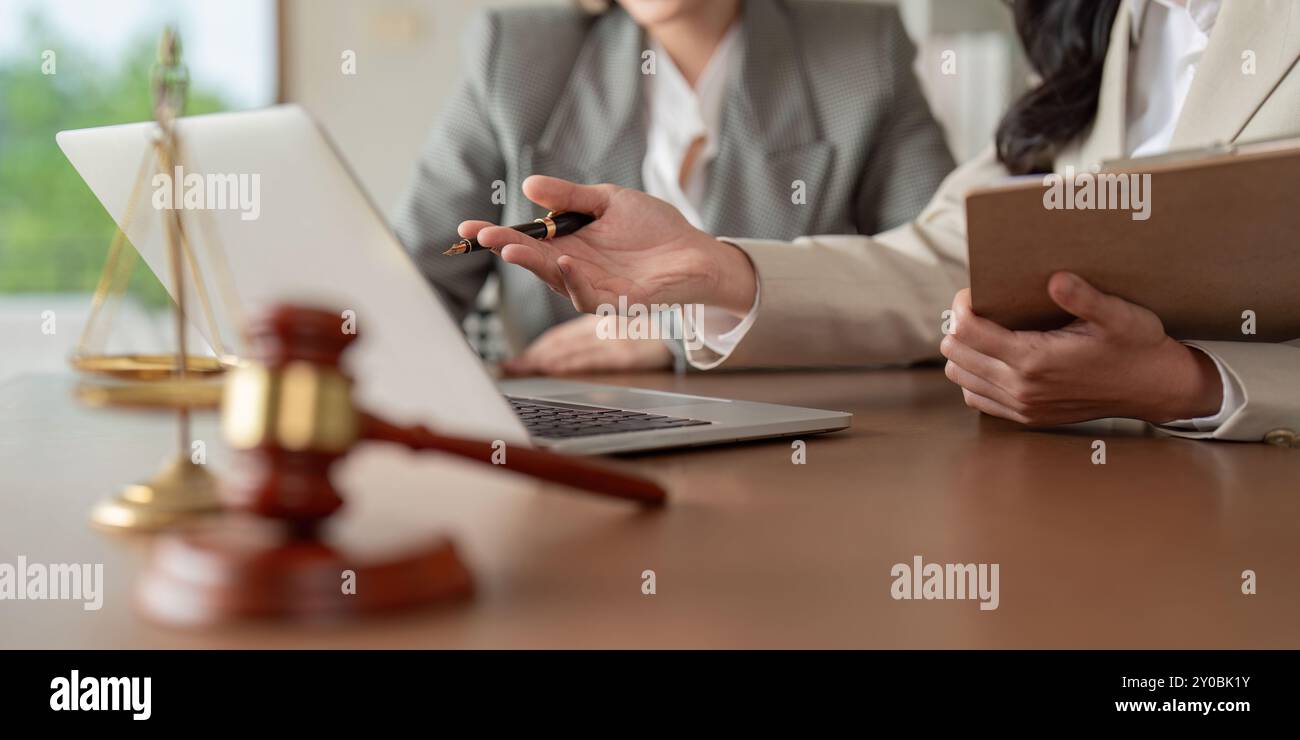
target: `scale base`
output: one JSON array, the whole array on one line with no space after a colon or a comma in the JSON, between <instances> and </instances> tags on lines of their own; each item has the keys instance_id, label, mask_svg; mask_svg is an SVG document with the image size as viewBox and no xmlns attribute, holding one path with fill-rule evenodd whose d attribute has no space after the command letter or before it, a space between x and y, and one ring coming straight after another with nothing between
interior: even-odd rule
<instances>
[{"instance_id":1,"label":"scale base","mask_svg":"<svg viewBox=\"0 0 1300 740\"><path fill-rule=\"evenodd\" d=\"M195 464L187 457L182 456L173 460L152 477L142 482L128 485L95 506L91 514L92 523L101 528L118 531L155 531L172 527L221 510L217 479L202 465Z\"/></svg>"}]
</instances>

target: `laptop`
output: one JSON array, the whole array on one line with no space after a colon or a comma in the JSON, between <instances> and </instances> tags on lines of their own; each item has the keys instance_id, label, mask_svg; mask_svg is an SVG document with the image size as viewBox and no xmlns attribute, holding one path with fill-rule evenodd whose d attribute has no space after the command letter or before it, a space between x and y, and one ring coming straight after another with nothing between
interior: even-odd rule
<instances>
[{"instance_id":1,"label":"laptop","mask_svg":"<svg viewBox=\"0 0 1300 740\"><path fill-rule=\"evenodd\" d=\"M204 206L182 215L217 316L212 328L196 317L190 322L213 344L212 330L228 341L239 336L236 313L249 317L280 301L332 307L351 314L360 340L346 358L346 367L357 379L356 400L376 412L403 423L420 423L466 436L545 447L576 454L622 453L834 431L850 426L851 414L829 411L544 378L495 381L324 132L301 107L286 105L256 111L187 117L177 124L182 150L172 194L181 202ZM115 221L123 226L135 179L152 141L153 122L59 132L59 147ZM174 297L160 217L153 203L167 188L155 188L151 170L124 231L153 272ZM192 279L185 282L187 306L200 306ZM229 301L238 311L220 309L224 282L234 294Z\"/></svg>"}]
</instances>

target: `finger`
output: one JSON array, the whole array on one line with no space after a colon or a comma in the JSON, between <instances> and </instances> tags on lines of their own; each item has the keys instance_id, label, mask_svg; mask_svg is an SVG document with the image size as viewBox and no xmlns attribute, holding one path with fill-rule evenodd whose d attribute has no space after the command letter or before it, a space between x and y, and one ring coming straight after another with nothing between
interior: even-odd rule
<instances>
[{"instance_id":1,"label":"finger","mask_svg":"<svg viewBox=\"0 0 1300 740\"><path fill-rule=\"evenodd\" d=\"M548 375L556 375L585 371L593 362L598 348L589 346L568 351L558 351L553 347L548 347L545 351L534 353L529 359L529 367L535 374Z\"/></svg>"},{"instance_id":2,"label":"finger","mask_svg":"<svg viewBox=\"0 0 1300 740\"><path fill-rule=\"evenodd\" d=\"M479 220L468 220L460 223L457 230L459 236L466 239L473 238L483 229L493 226L491 222Z\"/></svg>"},{"instance_id":3,"label":"finger","mask_svg":"<svg viewBox=\"0 0 1300 740\"><path fill-rule=\"evenodd\" d=\"M508 227L492 225L488 225L477 232L477 238L480 245L496 251L510 244L522 244L533 248L541 254L546 255L551 254L551 248L545 245L540 241Z\"/></svg>"},{"instance_id":4,"label":"finger","mask_svg":"<svg viewBox=\"0 0 1300 740\"><path fill-rule=\"evenodd\" d=\"M954 297L953 310L952 336L965 345L987 355L1004 360L1013 360L1024 351L1015 333L975 314L972 309L969 289L963 289Z\"/></svg>"},{"instance_id":5,"label":"finger","mask_svg":"<svg viewBox=\"0 0 1300 740\"><path fill-rule=\"evenodd\" d=\"M966 390L995 401L1010 409L1016 409L1019 405L1009 393L980 376L964 368L953 361L949 361L945 367L945 374L948 379Z\"/></svg>"},{"instance_id":6,"label":"finger","mask_svg":"<svg viewBox=\"0 0 1300 740\"><path fill-rule=\"evenodd\" d=\"M944 357L968 371L1002 387L1008 384L1015 377L1015 372L1005 361L985 354L963 343L953 335L948 335L941 341L940 350Z\"/></svg>"},{"instance_id":7,"label":"finger","mask_svg":"<svg viewBox=\"0 0 1300 740\"><path fill-rule=\"evenodd\" d=\"M588 339L594 339L597 335L598 317L591 315L584 315L566 321L554 328L557 339L562 339L567 343L578 341L584 341Z\"/></svg>"},{"instance_id":8,"label":"finger","mask_svg":"<svg viewBox=\"0 0 1300 740\"><path fill-rule=\"evenodd\" d=\"M609 368L602 367L597 357L593 355L570 355L569 357L559 358L549 364L546 369L546 375L570 375L588 373Z\"/></svg>"},{"instance_id":9,"label":"finger","mask_svg":"<svg viewBox=\"0 0 1300 740\"><path fill-rule=\"evenodd\" d=\"M547 374L545 367L554 360L542 354L533 354L521 355L512 359L508 368L508 372L516 376L534 376Z\"/></svg>"},{"instance_id":10,"label":"finger","mask_svg":"<svg viewBox=\"0 0 1300 740\"><path fill-rule=\"evenodd\" d=\"M1022 424L1028 424L1027 418L1002 404L985 396L980 395L969 390L963 389L963 394L966 405L977 410L990 415L1015 421Z\"/></svg>"},{"instance_id":11,"label":"finger","mask_svg":"<svg viewBox=\"0 0 1300 740\"><path fill-rule=\"evenodd\" d=\"M1055 303L1073 316L1098 325L1104 328L1122 326L1129 320L1129 304L1120 298L1101 292L1077 275L1069 272L1057 272L1050 277L1048 284L1048 293Z\"/></svg>"},{"instance_id":12,"label":"finger","mask_svg":"<svg viewBox=\"0 0 1300 740\"><path fill-rule=\"evenodd\" d=\"M516 243L506 245L500 249L499 254L502 260L510 264L516 265L532 272L554 290L564 295L568 295L562 275L556 266L555 262L539 250L529 245Z\"/></svg>"},{"instance_id":13,"label":"finger","mask_svg":"<svg viewBox=\"0 0 1300 740\"><path fill-rule=\"evenodd\" d=\"M500 369L506 375L512 377L518 377L538 374L536 370L528 361L521 357L515 357L504 360L500 363Z\"/></svg>"},{"instance_id":14,"label":"finger","mask_svg":"<svg viewBox=\"0 0 1300 740\"><path fill-rule=\"evenodd\" d=\"M546 368L563 355L549 342L543 342L544 335L533 342L519 355L508 361L508 365L503 365L503 369L512 374L519 375L534 375L547 374Z\"/></svg>"},{"instance_id":15,"label":"finger","mask_svg":"<svg viewBox=\"0 0 1300 740\"><path fill-rule=\"evenodd\" d=\"M596 269L589 263L565 255L559 257L556 264L563 277L565 287L576 310L588 313L595 313L601 304L611 303L606 293L597 289L593 279Z\"/></svg>"},{"instance_id":16,"label":"finger","mask_svg":"<svg viewBox=\"0 0 1300 740\"><path fill-rule=\"evenodd\" d=\"M540 373L568 354L581 349L582 328L575 325L581 322L582 318L561 323L548 329L530 343L522 353L503 364L503 369L512 374L535 374Z\"/></svg>"},{"instance_id":17,"label":"finger","mask_svg":"<svg viewBox=\"0 0 1300 740\"><path fill-rule=\"evenodd\" d=\"M523 181L522 188L525 195L529 200L552 211L574 211L600 217L607 209L610 196L617 188L611 185L583 185L557 178L540 175L532 175Z\"/></svg>"},{"instance_id":18,"label":"finger","mask_svg":"<svg viewBox=\"0 0 1300 740\"><path fill-rule=\"evenodd\" d=\"M527 356L540 359L545 358L563 357L567 354L589 350L598 343L593 327L584 320L589 317L584 316L577 320L571 320L553 327L536 339L523 354Z\"/></svg>"}]
</instances>

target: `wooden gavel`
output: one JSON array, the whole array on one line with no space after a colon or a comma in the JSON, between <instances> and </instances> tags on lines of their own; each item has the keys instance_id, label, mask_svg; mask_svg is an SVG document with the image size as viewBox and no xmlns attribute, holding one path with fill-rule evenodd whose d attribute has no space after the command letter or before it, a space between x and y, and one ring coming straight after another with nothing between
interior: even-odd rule
<instances>
[{"instance_id":1,"label":"wooden gavel","mask_svg":"<svg viewBox=\"0 0 1300 740\"><path fill-rule=\"evenodd\" d=\"M345 331L339 312L284 305L274 308L249 326L255 360L230 371L224 395L221 415L223 434L252 470L244 482L227 486L226 494L234 505L259 515L311 527L333 514L343 503L328 476L331 466L365 441L397 443L413 450L443 452L593 493L653 506L664 504L666 492L655 483L576 458L527 447L509 448L502 464L494 463L493 455L501 450L492 443L436 433L422 426L399 426L355 406L351 395L353 380L340 369L340 357L358 336Z\"/></svg>"}]
</instances>

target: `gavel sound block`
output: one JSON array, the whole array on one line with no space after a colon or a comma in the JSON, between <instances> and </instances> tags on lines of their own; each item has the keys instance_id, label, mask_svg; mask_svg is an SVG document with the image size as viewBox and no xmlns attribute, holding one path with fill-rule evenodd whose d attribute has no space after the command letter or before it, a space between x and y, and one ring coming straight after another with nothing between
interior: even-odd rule
<instances>
[{"instance_id":1,"label":"gavel sound block","mask_svg":"<svg viewBox=\"0 0 1300 740\"><path fill-rule=\"evenodd\" d=\"M367 555L332 540L328 521L345 502L329 478L332 466L365 441L396 443L415 450L436 450L491 464L495 450L490 443L437 434L422 427L405 427L389 423L352 405L352 380L340 368L340 357L357 335L345 332L338 312L281 306L249 327L257 360L231 372L223 399L222 426L227 441L235 448L242 473L223 487L223 500L239 512L160 539L141 581L138 597L145 614L164 622L188 626L255 617L293 617L324 619L405 607L466 596L471 592L471 577L449 541L440 536L400 554ZM521 447L508 452L506 469L650 507L664 504L665 492L653 483L578 459ZM353 589L346 588L346 573L352 573Z\"/></svg>"}]
</instances>

